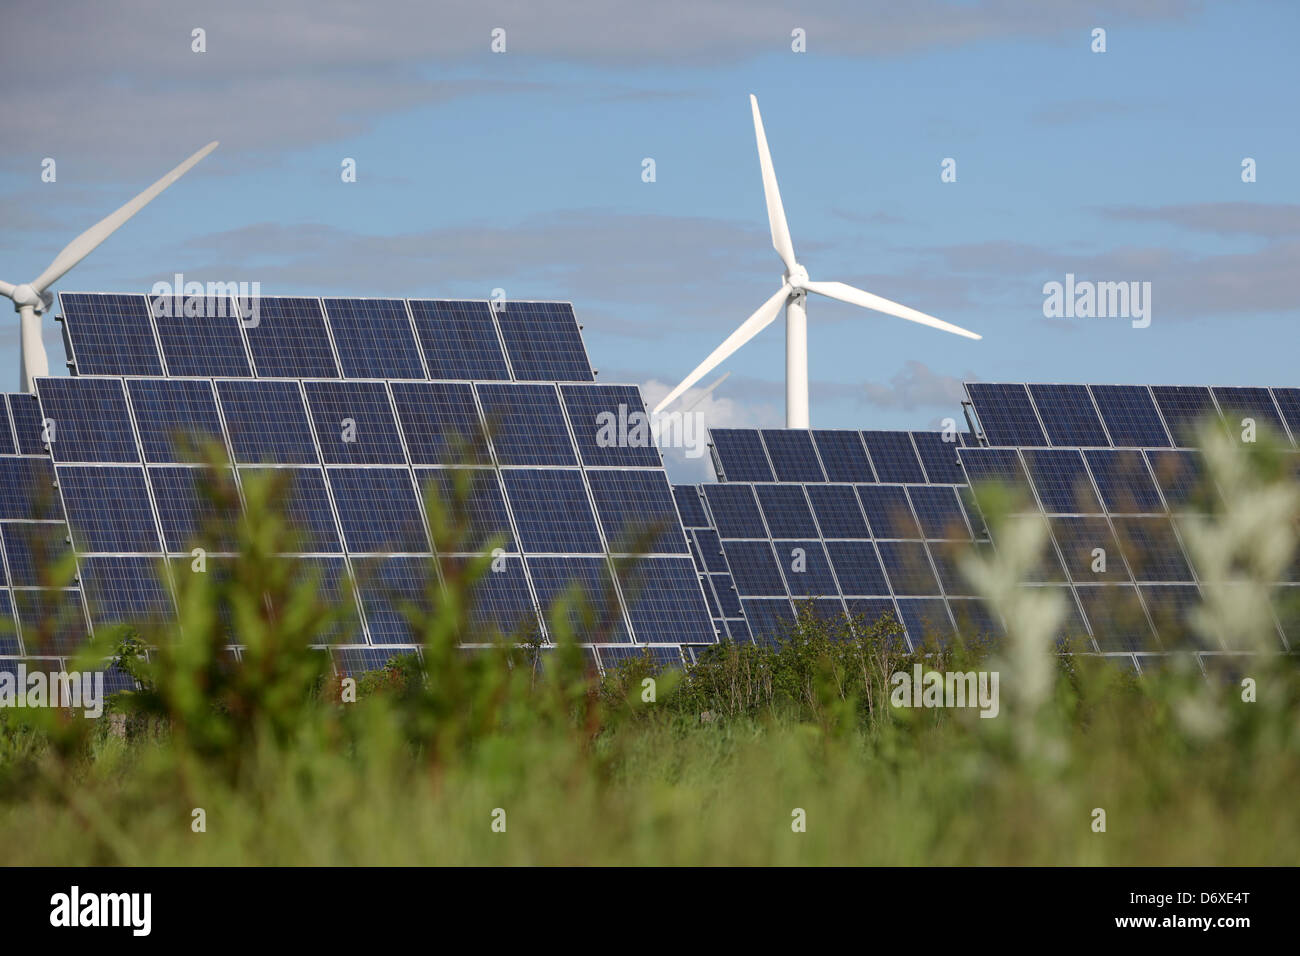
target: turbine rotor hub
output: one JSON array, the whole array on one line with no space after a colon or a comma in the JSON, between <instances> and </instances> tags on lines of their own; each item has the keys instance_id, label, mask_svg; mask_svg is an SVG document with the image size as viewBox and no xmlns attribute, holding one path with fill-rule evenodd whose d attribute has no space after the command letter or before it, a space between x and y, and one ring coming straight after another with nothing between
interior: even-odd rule
<instances>
[{"instance_id":1,"label":"turbine rotor hub","mask_svg":"<svg viewBox=\"0 0 1300 956\"><path fill-rule=\"evenodd\" d=\"M795 290L802 290L805 284L810 278L806 269L800 265L796 264L795 268L787 274L786 280L791 287Z\"/></svg>"},{"instance_id":2,"label":"turbine rotor hub","mask_svg":"<svg viewBox=\"0 0 1300 956\"><path fill-rule=\"evenodd\" d=\"M30 284L25 283L15 287L11 297L14 303L16 311L24 307L31 307L39 314L45 310L46 303Z\"/></svg>"}]
</instances>

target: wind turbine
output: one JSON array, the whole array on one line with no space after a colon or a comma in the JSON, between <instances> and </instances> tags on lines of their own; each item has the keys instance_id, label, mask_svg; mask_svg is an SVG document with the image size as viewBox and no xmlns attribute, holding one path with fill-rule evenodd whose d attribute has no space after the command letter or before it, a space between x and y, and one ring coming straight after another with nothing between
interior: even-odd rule
<instances>
[{"instance_id":1,"label":"wind turbine","mask_svg":"<svg viewBox=\"0 0 1300 956\"><path fill-rule=\"evenodd\" d=\"M786 267L782 286L671 392L654 409L657 414L771 323L785 306L787 346L786 367L786 428L808 429L809 423L806 312L806 294L810 292L977 340L982 336L926 314L840 282L811 281L807 271L796 259L756 98L751 94L750 99L773 247Z\"/></svg>"},{"instance_id":2,"label":"wind turbine","mask_svg":"<svg viewBox=\"0 0 1300 956\"><path fill-rule=\"evenodd\" d=\"M20 383L27 392L35 392L34 378L48 376L48 362L41 334L41 315L53 304L53 295L47 290L135 214L215 149L220 143L214 141L205 146L122 207L81 234L64 248L44 271L33 282L16 285L0 281L0 294L11 299L20 317L21 337Z\"/></svg>"}]
</instances>

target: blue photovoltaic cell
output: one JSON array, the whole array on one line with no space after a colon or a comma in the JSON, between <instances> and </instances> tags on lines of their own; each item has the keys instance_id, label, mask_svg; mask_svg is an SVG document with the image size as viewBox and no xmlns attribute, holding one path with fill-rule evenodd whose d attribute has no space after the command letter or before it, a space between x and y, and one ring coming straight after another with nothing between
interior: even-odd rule
<instances>
[{"instance_id":1,"label":"blue photovoltaic cell","mask_svg":"<svg viewBox=\"0 0 1300 956\"><path fill-rule=\"evenodd\" d=\"M698 529L693 532L698 549L704 564L704 569L710 572L726 572L728 568L721 547L720 538L716 531L705 529Z\"/></svg>"},{"instance_id":2,"label":"blue photovoltaic cell","mask_svg":"<svg viewBox=\"0 0 1300 956\"><path fill-rule=\"evenodd\" d=\"M391 659L412 651L405 648L373 647L341 647L328 649L338 675L358 677L368 672L384 670Z\"/></svg>"},{"instance_id":3,"label":"blue photovoltaic cell","mask_svg":"<svg viewBox=\"0 0 1300 956\"><path fill-rule=\"evenodd\" d=\"M914 650L933 642L944 645L950 641L954 633L944 600L935 598L923 598L921 599L899 599L898 604L905 628Z\"/></svg>"},{"instance_id":4,"label":"blue photovoltaic cell","mask_svg":"<svg viewBox=\"0 0 1300 956\"><path fill-rule=\"evenodd\" d=\"M713 574L709 576L716 596L724 618L737 618L742 616L742 611L736 588L730 574Z\"/></svg>"},{"instance_id":5,"label":"blue photovoltaic cell","mask_svg":"<svg viewBox=\"0 0 1300 956\"><path fill-rule=\"evenodd\" d=\"M1204 420L1217 420L1217 412L1208 388L1201 386L1157 386L1150 387L1170 432L1173 436L1177 445L1195 446L1194 430Z\"/></svg>"},{"instance_id":6,"label":"blue photovoltaic cell","mask_svg":"<svg viewBox=\"0 0 1300 956\"><path fill-rule=\"evenodd\" d=\"M318 455L298 384L294 382L276 382L249 380L224 380L216 383L236 461L243 463L304 464L318 462Z\"/></svg>"},{"instance_id":7,"label":"blue photovoltaic cell","mask_svg":"<svg viewBox=\"0 0 1300 956\"><path fill-rule=\"evenodd\" d=\"M507 498L514 516L524 551L531 553L595 553L604 551L581 472L574 470L521 470L511 469L503 472Z\"/></svg>"},{"instance_id":8,"label":"blue photovoltaic cell","mask_svg":"<svg viewBox=\"0 0 1300 956\"><path fill-rule=\"evenodd\" d=\"M926 539L969 539L970 537L955 489L941 486L913 486L908 489L908 494Z\"/></svg>"},{"instance_id":9,"label":"blue photovoltaic cell","mask_svg":"<svg viewBox=\"0 0 1300 956\"><path fill-rule=\"evenodd\" d=\"M499 569L482 575L474 586L468 618L468 631L461 636L466 643L492 643L504 636L523 642L533 639L541 633L537 612L524 572L522 561L517 557L504 557Z\"/></svg>"},{"instance_id":10,"label":"blue photovoltaic cell","mask_svg":"<svg viewBox=\"0 0 1300 956\"><path fill-rule=\"evenodd\" d=\"M1073 582L1087 584L1114 581L1128 581L1129 576L1122 559L1122 553L1107 521L1102 517L1069 517L1051 519L1051 528L1070 576ZM1103 571L1099 555L1094 554L1095 549L1103 549L1105 562Z\"/></svg>"},{"instance_id":11,"label":"blue photovoltaic cell","mask_svg":"<svg viewBox=\"0 0 1300 956\"><path fill-rule=\"evenodd\" d=\"M753 595L778 596L788 594L769 541L724 541L723 546L737 591L742 595L748 596Z\"/></svg>"},{"instance_id":12,"label":"blue photovoltaic cell","mask_svg":"<svg viewBox=\"0 0 1300 956\"><path fill-rule=\"evenodd\" d=\"M899 623L899 617L892 598L876 598L846 598L845 602L849 616L854 621L855 630L860 625L873 628L876 624Z\"/></svg>"},{"instance_id":13,"label":"blue photovoltaic cell","mask_svg":"<svg viewBox=\"0 0 1300 956\"><path fill-rule=\"evenodd\" d=\"M2 457L0 461L0 519L44 519L63 520L63 513L54 484L55 478L52 463L48 458L18 457Z\"/></svg>"},{"instance_id":14,"label":"blue photovoltaic cell","mask_svg":"<svg viewBox=\"0 0 1300 956\"><path fill-rule=\"evenodd\" d=\"M889 595L889 589L876 549L871 541L846 541L828 541L826 547L842 593L846 595Z\"/></svg>"},{"instance_id":15,"label":"blue photovoltaic cell","mask_svg":"<svg viewBox=\"0 0 1300 956\"><path fill-rule=\"evenodd\" d=\"M80 375L163 375L163 370L151 324L149 304L145 296L60 293L59 298L67 334L72 346L76 372Z\"/></svg>"},{"instance_id":16,"label":"blue photovoltaic cell","mask_svg":"<svg viewBox=\"0 0 1300 956\"><path fill-rule=\"evenodd\" d=\"M1293 437L1300 442L1300 388L1278 388L1271 389L1273 397L1285 420Z\"/></svg>"},{"instance_id":17,"label":"blue photovoltaic cell","mask_svg":"<svg viewBox=\"0 0 1300 956\"><path fill-rule=\"evenodd\" d=\"M938 595L939 587L924 546L921 542L907 541L878 541L879 552L895 595Z\"/></svg>"},{"instance_id":18,"label":"blue photovoltaic cell","mask_svg":"<svg viewBox=\"0 0 1300 956\"><path fill-rule=\"evenodd\" d=\"M1164 507L1141 453L1135 450L1088 450L1084 454L1108 511L1112 513L1162 513Z\"/></svg>"},{"instance_id":19,"label":"blue photovoltaic cell","mask_svg":"<svg viewBox=\"0 0 1300 956\"><path fill-rule=\"evenodd\" d=\"M72 553L68 543L66 526L61 522L13 522L0 525L5 555L8 565L8 581L15 586L40 586L53 587L70 585L76 569L68 562Z\"/></svg>"},{"instance_id":20,"label":"blue photovoltaic cell","mask_svg":"<svg viewBox=\"0 0 1300 956\"><path fill-rule=\"evenodd\" d=\"M587 475L595 504L611 553L647 553L686 554L687 548L666 476L662 470L588 470Z\"/></svg>"},{"instance_id":21,"label":"blue photovoltaic cell","mask_svg":"<svg viewBox=\"0 0 1300 956\"><path fill-rule=\"evenodd\" d=\"M140 457L120 380L84 378L37 379L37 386L51 441L51 453L55 461L104 462L139 462Z\"/></svg>"},{"instance_id":22,"label":"blue photovoltaic cell","mask_svg":"<svg viewBox=\"0 0 1300 956\"><path fill-rule=\"evenodd\" d=\"M428 514L436 533L435 548L442 553L481 553L491 548L499 547L508 552L518 551L497 472L492 469L420 469L415 470L426 503L433 494L442 510L444 526L440 529L433 510Z\"/></svg>"},{"instance_id":23,"label":"blue photovoltaic cell","mask_svg":"<svg viewBox=\"0 0 1300 956\"><path fill-rule=\"evenodd\" d=\"M975 593L960 565L960 556L966 549L952 542L932 542L929 546L929 552L943 590L946 596L970 596Z\"/></svg>"},{"instance_id":24,"label":"blue photovoltaic cell","mask_svg":"<svg viewBox=\"0 0 1300 956\"><path fill-rule=\"evenodd\" d=\"M1206 475L1200 453L1194 451L1150 449L1145 452L1152 471L1170 509L1190 508L1195 510L1199 499L1203 498L1208 492Z\"/></svg>"},{"instance_id":25,"label":"blue photovoltaic cell","mask_svg":"<svg viewBox=\"0 0 1300 956\"><path fill-rule=\"evenodd\" d=\"M814 537L819 534L802 487L797 485L756 485L755 489L771 536L775 538L793 538Z\"/></svg>"},{"instance_id":26,"label":"blue photovoltaic cell","mask_svg":"<svg viewBox=\"0 0 1300 956\"><path fill-rule=\"evenodd\" d=\"M471 385L467 383L407 383L393 382L391 388L410 458L413 464L487 464L491 462L486 435Z\"/></svg>"},{"instance_id":27,"label":"blue photovoltaic cell","mask_svg":"<svg viewBox=\"0 0 1300 956\"><path fill-rule=\"evenodd\" d=\"M18 635L17 624L9 591L0 589L0 657L17 656L23 654ZM0 671L7 671L16 662L0 660Z\"/></svg>"},{"instance_id":28,"label":"blue photovoltaic cell","mask_svg":"<svg viewBox=\"0 0 1300 956\"><path fill-rule=\"evenodd\" d=\"M767 429L760 432L776 474L777 480L781 482L821 482L826 480L815 450L810 432L801 430Z\"/></svg>"},{"instance_id":29,"label":"blue photovoltaic cell","mask_svg":"<svg viewBox=\"0 0 1300 956\"><path fill-rule=\"evenodd\" d=\"M169 304L165 314L156 306L153 312L169 376L248 377L252 374L241 331L239 309L230 297L163 298L149 300L155 307L160 300Z\"/></svg>"},{"instance_id":30,"label":"blue photovoltaic cell","mask_svg":"<svg viewBox=\"0 0 1300 956\"><path fill-rule=\"evenodd\" d=\"M95 557L82 559L79 564L83 589L92 621L97 628L110 624L170 620L175 616L175 609L159 558Z\"/></svg>"},{"instance_id":31,"label":"blue photovoltaic cell","mask_svg":"<svg viewBox=\"0 0 1300 956\"><path fill-rule=\"evenodd\" d=\"M903 482L924 483L925 476L908 432L876 431L865 431L862 435L879 480L883 482Z\"/></svg>"},{"instance_id":32,"label":"blue photovoltaic cell","mask_svg":"<svg viewBox=\"0 0 1300 956\"><path fill-rule=\"evenodd\" d=\"M1239 434L1243 427L1242 420L1248 417L1255 420L1257 428L1266 423L1284 443L1288 440L1285 426L1268 389L1255 387L1214 387L1212 392L1231 429Z\"/></svg>"},{"instance_id":33,"label":"blue photovoltaic cell","mask_svg":"<svg viewBox=\"0 0 1300 956\"><path fill-rule=\"evenodd\" d=\"M126 383L146 461L151 463L204 461L207 454L215 454L219 461L229 460L229 456L211 383L207 381L155 379L136 379ZM271 387L282 388L278 382Z\"/></svg>"},{"instance_id":34,"label":"blue photovoltaic cell","mask_svg":"<svg viewBox=\"0 0 1300 956\"><path fill-rule=\"evenodd\" d=\"M1051 443L1056 446L1108 446L1110 442L1094 407L1087 387L1083 385L1054 385L1030 385L1029 390Z\"/></svg>"},{"instance_id":35,"label":"blue photovoltaic cell","mask_svg":"<svg viewBox=\"0 0 1300 956\"><path fill-rule=\"evenodd\" d=\"M1139 589L1162 646L1166 650L1203 648L1205 643L1190 624L1190 613L1201 601L1199 590L1195 585L1187 584L1140 585ZM1217 650L1221 647L1217 643L1209 649Z\"/></svg>"},{"instance_id":36,"label":"blue photovoltaic cell","mask_svg":"<svg viewBox=\"0 0 1300 956\"><path fill-rule=\"evenodd\" d=\"M240 518L239 501L233 475L228 469L224 478L205 468L181 467L148 468L147 474L158 510L167 551L175 553L188 552L198 546L209 552L232 552L237 550L236 528Z\"/></svg>"},{"instance_id":37,"label":"blue photovoltaic cell","mask_svg":"<svg viewBox=\"0 0 1300 956\"><path fill-rule=\"evenodd\" d=\"M1124 556L1136 581L1191 582L1193 578L1190 566L1169 519L1165 517L1121 517L1115 519L1115 529Z\"/></svg>"},{"instance_id":38,"label":"blue photovoltaic cell","mask_svg":"<svg viewBox=\"0 0 1300 956\"><path fill-rule=\"evenodd\" d=\"M827 622L833 626L841 624L845 621L845 611L843 603L837 598L818 598L798 597L793 600L797 619Z\"/></svg>"},{"instance_id":39,"label":"blue photovoltaic cell","mask_svg":"<svg viewBox=\"0 0 1300 956\"><path fill-rule=\"evenodd\" d=\"M256 325L250 319L246 324L246 334L259 377L294 377L339 378L339 372L318 299L302 297L264 297L253 301L253 308L258 311Z\"/></svg>"},{"instance_id":40,"label":"blue photovoltaic cell","mask_svg":"<svg viewBox=\"0 0 1300 956\"><path fill-rule=\"evenodd\" d=\"M405 557L391 556L383 558L358 558L353 561L358 590L372 643L378 644L401 644L421 641L423 635L415 628L433 614L438 585L432 560L427 557Z\"/></svg>"},{"instance_id":41,"label":"blue photovoltaic cell","mask_svg":"<svg viewBox=\"0 0 1300 956\"><path fill-rule=\"evenodd\" d=\"M329 553L342 551L323 476L320 468L289 468L277 469L249 468L241 470L241 479L246 489L251 482L264 481L271 482L275 489L270 501L284 517L296 540L292 543L300 553Z\"/></svg>"},{"instance_id":42,"label":"blue photovoltaic cell","mask_svg":"<svg viewBox=\"0 0 1300 956\"><path fill-rule=\"evenodd\" d=\"M37 396L33 394L10 394L8 398L16 434L17 448L19 454L47 456L47 451L44 442L40 408Z\"/></svg>"},{"instance_id":43,"label":"blue photovoltaic cell","mask_svg":"<svg viewBox=\"0 0 1300 956\"><path fill-rule=\"evenodd\" d=\"M787 540L775 542L774 546L788 585L788 593L793 597L816 597L837 596L838 590L822 545L819 541L797 541Z\"/></svg>"},{"instance_id":44,"label":"blue photovoltaic cell","mask_svg":"<svg viewBox=\"0 0 1300 956\"><path fill-rule=\"evenodd\" d=\"M335 468L326 470L348 550L355 553L426 553L430 547L409 469L404 468Z\"/></svg>"},{"instance_id":45,"label":"blue photovoltaic cell","mask_svg":"<svg viewBox=\"0 0 1300 956\"><path fill-rule=\"evenodd\" d=\"M488 301L408 300L431 379L482 380L508 380L510 375Z\"/></svg>"},{"instance_id":46,"label":"blue photovoltaic cell","mask_svg":"<svg viewBox=\"0 0 1300 956\"><path fill-rule=\"evenodd\" d=\"M823 538L868 538L870 534L856 494L851 485L808 485L806 489Z\"/></svg>"},{"instance_id":47,"label":"blue photovoltaic cell","mask_svg":"<svg viewBox=\"0 0 1300 956\"><path fill-rule=\"evenodd\" d=\"M563 622L569 630L569 639L585 643L627 642L630 638L607 561L602 557L532 557L527 560L528 570L553 641L557 639L553 623L560 612L557 602L562 598L566 599L568 612Z\"/></svg>"},{"instance_id":48,"label":"blue photovoltaic cell","mask_svg":"<svg viewBox=\"0 0 1300 956\"><path fill-rule=\"evenodd\" d=\"M80 467L58 466L57 474L74 545L79 554L108 552L149 553L161 552L158 534L141 467Z\"/></svg>"},{"instance_id":49,"label":"blue photovoltaic cell","mask_svg":"<svg viewBox=\"0 0 1300 956\"><path fill-rule=\"evenodd\" d=\"M727 481L775 481L775 476L768 461L758 430L750 429L710 429L710 435L717 458Z\"/></svg>"},{"instance_id":50,"label":"blue photovoltaic cell","mask_svg":"<svg viewBox=\"0 0 1300 956\"><path fill-rule=\"evenodd\" d=\"M555 388L551 385L501 385L490 384L476 386L490 437L499 463L503 465L572 465L577 463L573 446Z\"/></svg>"},{"instance_id":51,"label":"blue photovoltaic cell","mask_svg":"<svg viewBox=\"0 0 1300 956\"><path fill-rule=\"evenodd\" d=\"M961 469L957 451L959 444L957 440L946 441L941 432L912 432L911 436L923 463L929 484L945 483L964 484L966 479Z\"/></svg>"},{"instance_id":52,"label":"blue photovoltaic cell","mask_svg":"<svg viewBox=\"0 0 1300 956\"><path fill-rule=\"evenodd\" d=\"M767 534L751 485L708 484L702 486L721 538L766 538Z\"/></svg>"},{"instance_id":53,"label":"blue photovoltaic cell","mask_svg":"<svg viewBox=\"0 0 1300 956\"><path fill-rule=\"evenodd\" d=\"M873 536L877 538L921 538L922 533L911 511L905 491L901 486L889 485L861 485L857 489L863 510L867 517Z\"/></svg>"},{"instance_id":54,"label":"blue photovoltaic cell","mask_svg":"<svg viewBox=\"0 0 1300 956\"><path fill-rule=\"evenodd\" d=\"M634 386L604 385L561 385L560 390L582 461L587 466L661 467L662 463L639 390Z\"/></svg>"},{"instance_id":55,"label":"blue photovoltaic cell","mask_svg":"<svg viewBox=\"0 0 1300 956\"><path fill-rule=\"evenodd\" d=\"M330 298L324 300L324 306L345 378L422 379L426 376L404 301L399 299L348 299Z\"/></svg>"},{"instance_id":56,"label":"blue photovoltaic cell","mask_svg":"<svg viewBox=\"0 0 1300 956\"><path fill-rule=\"evenodd\" d=\"M293 567L288 579L311 589L308 593L320 594L323 603L335 616L322 635L325 643L365 643L347 567L342 557L281 557Z\"/></svg>"},{"instance_id":57,"label":"blue photovoltaic cell","mask_svg":"<svg viewBox=\"0 0 1300 956\"><path fill-rule=\"evenodd\" d=\"M684 528L707 528L711 527L700 496L698 486L692 485L673 486L673 493Z\"/></svg>"},{"instance_id":58,"label":"blue photovoltaic cell","mask_svg":"<svg viewBox=\"0 0 1300 956\"><path fill-rule=\"evenodd\" d=\"M1026 465L1035 485L1044 510L1049 513L1099 513L1102 509L1078 450L1052 449L1025 449L1023 453Z\"/></svg>"},{"instance_id":59,"label":"blue photovoltaic cell","mask_svg":"<svg viewBox=\"0 0 1300 956\"><path fill-rule=\"evenodd\" d=\"M78 652L87 641L89 634L80 589L14 589L11 593L26 653L35 656L66 656Z\"/></svg>"},{"instance_id":60,"label":"blue photovoltaic cell","mask_svg":"<svg viewBox=\"0 0 1300 956\"><path fill-rule=\"evenodd\" d=\"M836 482L866 483L875 481L875 477L865 451L859 432L850 430L814 430L812 434L829 481Z\"/></svg>"},{"instance_id":61,"label":"blue photovoltaic cell","mask_svg":"<svg viewBox=\"0 0 1300 956\"><path fill-rule=\"evenodd\" d=\"M336 381L313 382L304 382L311 419L322 456L326 464L406 464L406 457L385 384L372 382Z\"/></svg>"},{"instance_id":62,"label":"blue photovoltaic cell","mask_svg":"<svg viewBox=\"0 0 1300 956\"><path fill-rule=\"evenodd\" d=\"M635 638L642 643L711 643L717 640L691 561L686 558L616 559L616 570Z\"/></svg>"},{"instance_id":63,"label":"blue photovoltaic cell","mask_svg":"<svg viewBox=\"0 0 1300 956\"><path fill-rule=\"evenodd\" d=\"M1117 447L1167 447L1171 444L1150 393L1145 386L1123 385L1093 385L1091 391L1109 432L1112 444Z\"/></svg>"},{"instance_id":64,"label":"blue photovoltaic cell","mask_svg":"<svg viewBox=\"0 0 1300 956\"><path fill-rule=\"evenodd\" d=\"M957 631L964 641L981 643L999 640L1005 636L1005 630L1000 621L982 601L972 598L957 598L949 597L948 604L957 626Z\"/></svg>"},{"instance_id":65,"label":"blue photovoltaic cell","mask_svg":"<svg viewBox=\"0 0 1300 956\"><path fill-rule=\"evenodd\" d=\"M721 611L714 593L712 585L708 582L706 578L702 577L701 582L703 589L705 600L708 606L710 615L714 622L716 629L722 616Z\"/></svg>"},{"instance_id":66,"label":"blue photovoltaic cell","mask_svg":"<svg viewBox=\"0 0 1300 956\"><path fill-rule=\"evenodd\" d=\"M1092 625L1093 636L1101 652L1159 650L1158 645L1132 585L1078 586L1077 592L1085 613Z\"/></svg>"},{"instance_id":67,"label":"blue photovoltaic cell","mask_svg":"<svg viewBox=\"0 0 1300 956\"><path fill-rule=\"evenodd\" d=\"M787 637L795 623L795 616L788 599L752 599L743 601L745 616L750 626L754 641L759 644L774 645Z\"/></svg>"},{"instance_id":68,"label":"blue photovoltaic cell","mask_svg":"<svg viewBox=\"0 0 1300 956\"><path fill-rule=\"evenodd\" d=\"M18 453L11 426L6 402L0 399L0 455L12 455Z\"/></svg>"},{"instance_id":69,"label":"blue photovoltaic cell","mask_svg":"<svg viewBox=\"0 0 1300 956\"><path fill-rule=\"evenodd\" d=\"M593 381L593 375L572 308L568 303L507 301L496 309L496 316L514 377L517 381Z\"/></svg>"},{"instance_id":70,"label":"blue photovoltaic cell","mask_svg":"<svg viewBox=\"0 0 1300 956\"><path fill-rule=\"evenodd\" d=\"M966 387L989 445L1019 445L1040 446L1048 444L1023 385L968 383Z\"/></svg>"}]
</instances>

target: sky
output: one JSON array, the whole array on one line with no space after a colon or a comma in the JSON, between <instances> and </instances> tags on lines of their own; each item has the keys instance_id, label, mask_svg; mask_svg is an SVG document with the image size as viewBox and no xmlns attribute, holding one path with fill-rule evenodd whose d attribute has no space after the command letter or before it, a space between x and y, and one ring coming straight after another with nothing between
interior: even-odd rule
<instances>
[{"instance_id":1,"label":"sky","mask_svg":"<svg viewBox=\"0 0 1300 956\"><path fill-rule=\"evenodd\" d=\"M336 0L10 3L7 19L25 28L0 34L0 113L8 121L0 161L0 279L32 280L66 243L213 138L222 146L67 275L55 290L146 292L159 280L258 282L264 294L469 298L562 299L574 303L600 381L637 383L653 405L779 287L784 269L771 245L747 95L758 96L797 255L815 279L845 281L983 334L978 343L818 297L808 303L812 420L814 427L927 428L959 413L963 381L1296 385L1294 335L1300 312L1300 133L1296 121L1300 3L1169 0L934 0L806 3L759 0L368 2ZM784 329L780 318L709 377L732 374L695 408L713 426L780 426L784 415ZM1076 281L1150 283L1150 324L1139 329L1127 317L1047 317L1044 285ZM17 316L0 336L0 389L18 388ZM707 476L704 459L669 458L677 481ZM56 323L46 320L52 367L64 357ZM54 159L55 181L41 180L44 160ZM342 179L344 160L355 161L356 182ZM944 160L955 161L955 181L942 181ZM193 30L204 30L205 52L194 51Z\"/></svg>"}]
</instances>

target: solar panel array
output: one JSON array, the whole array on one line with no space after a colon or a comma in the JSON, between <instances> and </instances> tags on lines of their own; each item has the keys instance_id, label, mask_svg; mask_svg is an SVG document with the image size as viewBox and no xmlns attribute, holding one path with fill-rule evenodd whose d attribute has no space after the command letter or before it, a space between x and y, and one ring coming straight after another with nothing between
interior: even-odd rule
<instances>
[{"instance_id":1,"label":"solar panel array","mask_svg":"<svg viewBox=\"0 0 1300 956\"><path fill-rule=\"evenodd\" d=\"M72 550L88 616L68 632L76 640L118 622L174 618L177 575L189 573L196 548L217 568L235 556L229 529L237 527L251 482L269 480L296 539L285 555L356 611L332 639L340 666L376 665L416 642L405 609L429 604L439 568L494 549L495 560L474 594L468 647L498 631L522 639L554 640L548 625L550 603L575 586L600 611L594 624L579 622L578 640L605 645L603 664L647 646L658 663L681 661L681 644L710 644L718 639L658 451L609 425L646 412L637 387L596 384L571 307L566 304L264 297L252 304L209 298L187 315L181 302L160 310L144 296L63 294L63 318L73 377L38 380L38 397L18 395L8 489L12 513L32 525L34 495L15 483L33 477L51 493L42 521L58 527ZM467 527L460 540L438 539L442 525L425 511L429 494L463 503ZM31 651L15 640L0 650L17 656ZM228 463L212 475L211 456Z\"/></svg>"}]
</instances>

